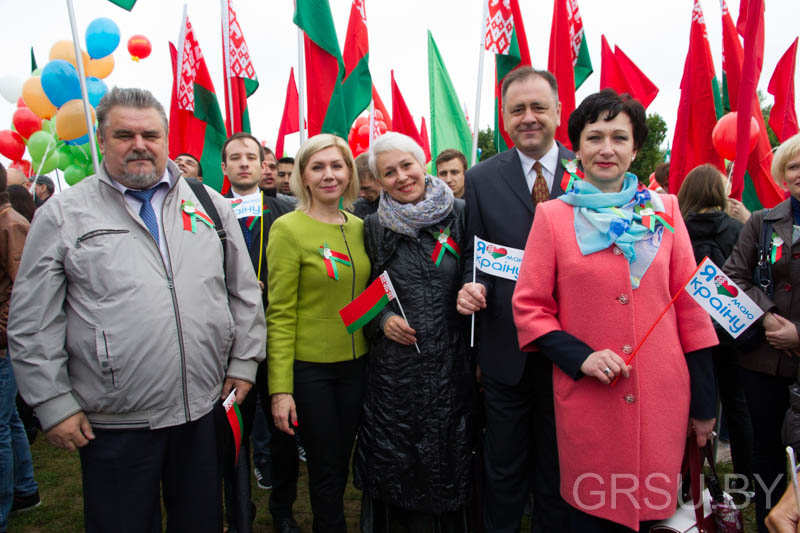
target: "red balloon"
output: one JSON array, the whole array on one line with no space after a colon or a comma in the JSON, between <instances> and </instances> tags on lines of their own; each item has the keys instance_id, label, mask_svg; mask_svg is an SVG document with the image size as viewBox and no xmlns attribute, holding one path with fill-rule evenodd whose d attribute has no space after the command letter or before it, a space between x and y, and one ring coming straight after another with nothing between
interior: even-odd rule
<instances>
[{"instance_id":1,"label":"red balloon","mask_svg":"<svg viewBox=\"0 0 800 533\"><path fill-rule=\"evenodd\" d=\"M375 127L378 132L378 135L381 135L387 132L387 127L384 121L378 121L375 123Z\"/></svg>"},{"instance_id":2,"label":"red balloon","mask_svg":"<svg viewBox=\"0 0 800 533\"><path fill-rule=\"evenodd\" d=\"M19 160L13 162L9 167L20 170L26 177L30 178L33 174L33 170L31 162L27 160Z\"/></svg>"},{"instance_id":3,"label":"red balloon","mask_svg":"<svg viewBox=\"0 0 800 533\"><path fill-rule=\"evenodd\" d=\"M353 129L358 130L363 126L369 124L369 117L361 116L356 119Z\"/></svg>"},{"instance_id":4,"label":"red balloon","mask_svg":"<svg viewBox=\"0 0 800 533\"><path fill-rule=\"evenodd\" d=\"M2 130L0 133L0 154L13 161L21 160L26 148L24 140L17 132L10 130Z\"/></svg>"},{"instance_id":5,"label":"red balloon","mask_svg":"<svg viewBox=\"0 0 800 533\"><path fill-rule=\"evenodd\" d=\"M383 114L379 109L375 109L374 112L375 121L382 121L384 118Z\"/></svg>"},{"instance_id":6,"label":"red balloon","mask_svg":"<svg viewBox=\"0 0 800 533\"><path fill-rule=\"evenodd\" d=\"M12 123L19 134L25 139L29 138L32 133L39 131L42 127L42 119L36 115L28 107L23 107L17 109L14 113L12 119Z\"/></svg>"},{"instance_id":7,"label":"red balloon","mask_svg":"<svg viewBox=\"0 0 800 533\"><path fill-rule=\"evenodd\" d=\"M732 112L723 116L717 123L712 131L712 142L716 151L725 159L731 161L736 160L737 128L737 112ZM749 136L749 146L748 155L756 146L760 129L757 120L751 116Z\"/></svg>"},{"instance_id":8,"label":"red balloon","mask_svg":"<svg viewBox=\"0 0 800 533\"><path fill-rule=\"evenodd\" d=\"M27 106L24 101L23 97L20 96L20 97L17 102L17 108L20 108L27 107Z\"/></svg>"},{"instance_id":9,"label":"red balloon","mask_svg":"<svg viewBox=\"0 0 800 533\"><path fill-rule=\"evenodd\" d=\"M152 48L151 44L148 38L143 35L134 35L128 40L127 47L129 52L134 61L138 61L147 57L150 55Z\"/></svg>"}]
</instances>

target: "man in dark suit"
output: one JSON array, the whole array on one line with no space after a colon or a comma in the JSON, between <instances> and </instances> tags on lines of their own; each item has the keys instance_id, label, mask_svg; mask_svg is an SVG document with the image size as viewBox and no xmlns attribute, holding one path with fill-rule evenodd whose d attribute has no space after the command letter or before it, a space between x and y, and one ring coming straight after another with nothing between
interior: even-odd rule
<instances>
[{"instance_id":1,"label":"man in dark suit","mask_svg":"<svg viewBox=\"0 0 800 533\"><path fill-rule=\"evenodd\" d=\"M293 205L276 197L275 189L264 191L258 188L266 165L265 150L255 137L247 133L236 133L227 140L222 149L222 170L229 178L231 189L226 196L237 202L234 208L261 288L264 308L268 306L266 285L268 277L266 253L270 228L276 218L293 210ZM262 362L258 369L255 391L248 395L240 407L244 424L244 430L238 464L234 467L233 457L226 459L226 467L224 471L226 512L230 531L240 533L251 531L251 524L255 515L250 493L249 440L258 406L256 390L264 398L269 398L266 388L266 362ZM271 416L266 416L271 433L270 445L272 488L269 506L273 519L275 531L279 533L299 533L299 529L292 515L292 505L295 500L298 471L298 456L294 438L274 429ZM269 405L264 408L269 413Z\"/></svg>"},{"instance_id":2,"label":"man in dark suit","mask_svg":"<svg viewBox=\"0 0 800 533\"><path fill-rule=\"evenodd\" d=\"M561 532L567 530L568 505L560 498L558 462L552 392L552 363L539 353L526 354L519 349L510 303L516 282L478 272L473 284L471 268L467 268L457 304L458 311L467 316L479 311L476 320L476 340L479 380L483 389L486 420L484 447L485 494L484 499L484 524L487 532L518 532L526 498L531 487L534 495L533 532ZM473 259L473 235L503 246L524 249L533 220L536 204L564 194L560 181L564 173L561 158L572 159L575 155L553 139L562 118L556 80L551 73L524 67L511 72L502 84L503 126L516 147L492 157L469 170L466 175L467 246L465 252L465 264L471 266Z\"/></svg>"}]
</instances>

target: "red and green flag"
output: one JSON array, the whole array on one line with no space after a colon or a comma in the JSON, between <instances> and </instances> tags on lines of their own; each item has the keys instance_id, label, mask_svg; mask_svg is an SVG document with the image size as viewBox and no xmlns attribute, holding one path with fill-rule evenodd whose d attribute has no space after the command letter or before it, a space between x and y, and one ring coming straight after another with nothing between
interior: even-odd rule
<instances>
[{"instance_id":1,"label":"red and green flag","mask_svg":"<svg viewBox=\"0 0 800 533\"><path fill-rule=\"evenodd\" d=\"M769 115L769 123L779 140L783 142L800 131L798 124L798 118L795 106L795 73L798 42L797 37L779 61L770 80L767 91L774 96L774 104Z\"/></svg>"},{"instance_id":2,"label":"red and green flag","mask_svg":"<svg viewBox=\"0 0 800 533\"><path fill-rule=\"evenodd\" d=\"M430 31L428 31L428 65L431 135L430 153L435 157L446 149L455 149L465 154L469 167L472 151L472 133L455 89L437 46Z\"/></svg>"},{"instance_id":3,"label":"red and green flag","mask_svg":"<svg viewBox=\"0 0 800 533\"><path fill-rule=\"evenodd\" d=\"M223 52L227 58L225 62L225 94L226 124L228 135L239 132L251 132L247 98L255 92L259 85L247 45L230 0L227 0L227 9L223 9L223 24L222 28Z\"/></svg>"},{"instance_id":4,"label":"red and green flag","mask_svg":"<svg viewBox=\"0 0 800 533\"><path fill-rule=\"evenodd\" d=\"M299 98L298 91L293 72L293 68L291 68L287 89L284 109L275 146L275 153L277 158L284 157L284 144L285 136L299 131Z\"/></svg>"},{"instance_id":5,"label":"red and green flag","mask_svg":"<svg viewBox=\"0 0 800 533\"><path fill-rule=\"evenodd\" d=\"M351 334L361 328L376 316L392 300L396 298L396 292L393 287L390 279L388 273L384 271L381 275L377 278L357 297L349 304L340 310L339 313L346 327L347 331Z\"/></svg>"},{"instance_id":6,"label":"red and green flag","mask_svg":"<svg viewBox=\"0 0 800 533\"><path fill-rule=\"evenodd\" d=\"M179 153L189 153L199 160L203 169L204 183L218 191L223 190L223 174L221 168L221 148L227 137L225 125L215 91L201 50L187 16L182 22L180 37L177 48L170 43L170 50L173 67L173 84L170 109L169 146L170 158L174 159Z\"/></svg>"},{"instance_id":7,"label":"red and green flag","mask_svg":"<svg viewBox=\"0 0 800 533\"><path fill-rule=\"evenodd\" d=\"M243 421L239 407L235 400L235 388L222 403L225 410L227 418L233 434L235 450L235 462L238 463L238 457L241 445L243 432Z\"/></svg>"},{"instance_id":8,"label":"red and green flag","mask_svg":"<svg viewBox=\"0 0 800 533\"><path fill-rule=\"evenodd\" d=\"M364 0L353 0L351 7L343 53L345 72L343 84L346 118L348 122L348 126L354 122L360 113L368 107L372 98L372 80L369 68L369 46L366 14Z\"/></svg>"},{"instance_id":9,"label":"red and green flag","mask_svg":"<svg viewBox=\"0 0 800 533\"><path fill-rule=\"evenodd\" d=\"M724 171L723 160L712 144L712 131L717 121L716 101L720 98L700 0L695 0L692 13L689 45L680 86L681 92L673 141L671 147L669 185L669 193L676 194L689 171L701 164L710 163Z\"/></svg>"},{"instance_id":10,"label":"red and green flag","mask_svg":"<svg viewBox=\"0 0 800 533\"><path fill-rule=\"evenodd\" d=\"M503 81L509 73L519 67L531 65L529 49L519 5L518 0L499 1L485 0L488 4L488 14L486 22L486 30L484 42L485 49L495 55L495 119L494 142L498 152L507 150L513 147L513 143L505 129L502 113L502 97L501 90ZM471 153L471 146L469 152L464 153Z\"/></svg>"},{"instance_id":11,"label":"red and green flag","mask_svg":"<svg viewBox=\"0 0 800 533\"><path fill-rule=\"evenodd\" d=\"M293 21L305 34L304 42L307 104L308 114L308 133L309 137L322 133L334 134L347 140L351 123L348 119L343 82L345 74L345 67L328 0L296 0L296 7Z\"/></svg>"}]
</instances>

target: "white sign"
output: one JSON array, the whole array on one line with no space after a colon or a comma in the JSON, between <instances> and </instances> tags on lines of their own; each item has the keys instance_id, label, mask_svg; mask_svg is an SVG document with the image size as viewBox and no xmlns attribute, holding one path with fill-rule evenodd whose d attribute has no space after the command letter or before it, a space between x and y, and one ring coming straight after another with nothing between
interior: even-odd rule
<instances>
[{"instance_id":1,"label":"white sign","mask_svg":"<svg viewBox=\"0 0 800 533\"><path fill-rule=\"evenodd\" d=\"M519 249L499 245L483 240L476 236L474 248L474 257L475 267L479 270L488 274L516 281L518 277L524 251Z\"/></svg>"},{"instance_id":2,"label":"white sign","mask_svg":"<svg viewBox=\"0 0 800 533\"><path fill-rule=\"evenodd\" d=\"M262 202L260 193L254 193L246 196L231 199L231 205L238 219L250 217L260 217L262 214Z\"/></svg>"},{"instance_id":3,"label":"white sign","mask_svg":"<svg viewBox=\"0 0 800 533\"><path fill-rule=\"evenodd\" d=\"M685 289L704 310L735 339L760 317L764 314L763 310L716 265L707 256L701 264L698 270L686 286Z\"/></svg>"}]
</instances>

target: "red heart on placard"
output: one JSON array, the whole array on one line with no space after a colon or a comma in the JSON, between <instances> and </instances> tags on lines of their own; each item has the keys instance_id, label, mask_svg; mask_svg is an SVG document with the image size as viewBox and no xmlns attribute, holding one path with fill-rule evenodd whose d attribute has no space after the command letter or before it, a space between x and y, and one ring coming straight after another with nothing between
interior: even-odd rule
<instances>
[{"instance_id":1,"label":"red heart on placard","mask_svg":"<svg viewBox=\"0 0 800 533\"><path fill-rule=\"evenodd\" d=\"M724 280L721 280L717 288L718 294L726 295L732 297L736 297L738 294L738 289Z\"/></svg>"},{"instance_id":2,"label":"red heart on placard","mask_svg":"<svg viewBox=\"0 0 800 533\"><path fill-rule=\"evenodd\" d=\"M508 252L507 251L506 249L501 247L489 246L487 249L489 252L495 259L506 256Z\"/></svg>"}]
</instances>

